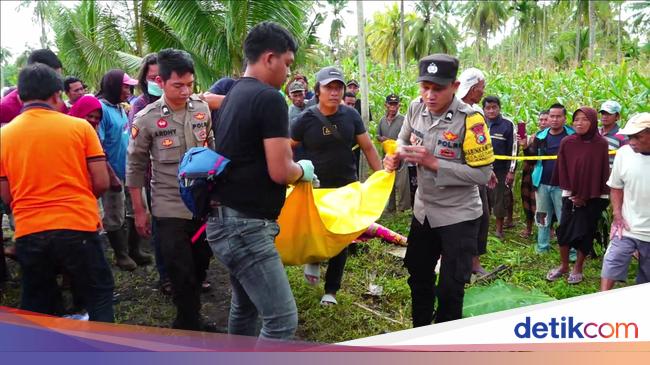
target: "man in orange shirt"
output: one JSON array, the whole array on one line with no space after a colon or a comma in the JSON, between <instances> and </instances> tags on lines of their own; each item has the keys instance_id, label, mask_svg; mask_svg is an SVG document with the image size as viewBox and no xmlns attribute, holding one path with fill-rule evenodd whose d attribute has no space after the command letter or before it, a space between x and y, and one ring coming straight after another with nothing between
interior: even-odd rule
<instances>
[{"instance_id":1,"label":"man in orange shirt","mask_svg":"<svg viewBox=\"0 0 650 365\"><path fill-rule=\"evenodd\" d=\"M71 275L73 290L82 300L91 320L113 322L112 292L114 284L111 270L105 258L97 231L100 226L100 218L96 200L109 186L105 157L98 138L91 125L83 120L57 112L61 104L62 78L48 65L37 63L26 66L20 73L18 82L19 96L24 103L23 112L8 125L4 126L0 135L0 191L2 200L11 206L15 220L16 255L22 270L22 286L21 309L54 315L58 287L55 280L58 269L62 268Z\"/></svg>"}]
</instances>

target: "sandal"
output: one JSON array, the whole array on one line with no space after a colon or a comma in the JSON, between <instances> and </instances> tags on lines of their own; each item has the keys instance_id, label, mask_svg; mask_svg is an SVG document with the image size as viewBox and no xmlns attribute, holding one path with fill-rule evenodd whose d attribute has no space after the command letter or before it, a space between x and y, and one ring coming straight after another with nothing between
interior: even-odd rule
<instances>
[{"instance_id":1,"label":"sandal","mask_svg":"<svg viewBox=\"0 0 650 365\"><path fill-rule=\"evenodd\" d=\"M311 263L313 264L308 264L304 265L304 277L308 284L313 286L318 285L318 284L320 280L320 264L318 263Z\"/></svg>"},{"instance_id":2,"label":"sandal","mask_svg":"<svg viewBox=\"0 0 650 365\"><path fill-rule=\"evenodd\" d=\"M567 272L562 272L560 266L556 268L552 269L547 273L546 278L547 280L552 282L557 280L567 275Z\"/></svg>"},{"instance_id":3,"label":"sandal","mask_svg":"<svg viewBox=\"0 0 650 365\"><path fill-rule=\"evenodd\" d=\"M338 304L336 299L333 295L329 294L324 294L320 302L320 304L325 306L334 305Z\"/></svg>"},{"instance_id":4,"label":"sandal","mask_svg":"<svg viewBox=\"0 0 650 365\"><path fill-rule=\"evenodd\" d=\"M582 273L573 273L569 274L567 281L568 284L577 284L583 281L584 278Z\"/></svg>"}]
</instances>

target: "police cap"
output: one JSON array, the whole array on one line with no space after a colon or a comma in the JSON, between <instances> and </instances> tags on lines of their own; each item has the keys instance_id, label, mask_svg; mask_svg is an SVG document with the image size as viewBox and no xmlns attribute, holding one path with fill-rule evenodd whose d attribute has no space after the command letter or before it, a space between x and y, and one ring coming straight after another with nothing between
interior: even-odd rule
<instances>
[{"instance_id":1,"label":"police cap","mask_svg":"<svg viewBox=\"0 0 650 365\"><path fill-rule=\"evenodd\" d=\"M442 85L447 85L456 80L459 65L459 61L457 58L444 54L433 54L435 55L430 55L423 58L419 61L419 76L417 80L418 82L427 81Z\"/></svg>"}]
</instances>

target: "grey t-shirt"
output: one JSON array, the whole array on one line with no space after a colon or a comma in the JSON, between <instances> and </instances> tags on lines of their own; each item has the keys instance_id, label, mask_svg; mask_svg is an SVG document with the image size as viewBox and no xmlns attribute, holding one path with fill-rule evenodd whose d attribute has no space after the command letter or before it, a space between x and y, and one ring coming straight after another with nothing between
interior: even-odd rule
<instances>
[{"instance_id":1,"label":"grey t-shirt","mask_svg":"<svg viewBox=\"0 0 650 365\"><path fill-rule=\"evenodd\" d=\"M398 136L403 124L404 116L397 114L393 120L390 124L386 116L382 117L379 123L377 134L380 136L386 137L390 139L397 140Z\"/></svg>"}]
</instances>

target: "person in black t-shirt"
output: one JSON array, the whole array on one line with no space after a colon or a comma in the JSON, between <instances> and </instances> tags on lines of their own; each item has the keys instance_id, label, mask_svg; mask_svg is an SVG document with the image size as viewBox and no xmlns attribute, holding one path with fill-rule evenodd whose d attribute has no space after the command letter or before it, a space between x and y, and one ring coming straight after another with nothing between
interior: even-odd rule
<instances>
[{"instance_id":1,"label":"person in black t-shirt","mask_svg":"<svg viewBox=\"0 0 650 365\"><path fill-rule=\"evenodd\" d=\"M218 183L212 196L213 210L207 225L207 238L216 256L230 271L232 294L228 333L232 334L254 336L258 314L263 318L260 339L287 339L293 337L297 326L297 309L284 267L274 244L279 228L276 220L284 203L287 184L302 180L311 182L314 176L312 163L306 159L293 163L289 135L288 108L279 90L285 81L298 46L288 30L272 22L262 22L251 29L245 41L244 52L248 62L244 76L236 82L224 100L215 127L215 150L231 160L222 180Z\"/></svg>"},{"instance_id":2,"label":"person in black t-shirt","mask_svg":"<svg viewBox=\"0 0 650 365\"><path fill-rule=\"evenodd\" d=\"M315 91L318 98L318 104L305 110L298 118L291 129L292 145L296 147L300 146L307 159L312 161L322 188L338 188L358 180L357 165L353 151L357 144L364 153L373 171L382 170L381 162L361 119L359 113L352 108L341 104L345 86L342 72L334 67L325 67L316 74L317 81ZM347 247L329 261L325 282L325 294L321 300L322 305L337 304L335 297L340 287L347 255ZM305 265L305 277L308 282L315 285L319 279L319 263Z\"/></svg>"}]
</instances>

